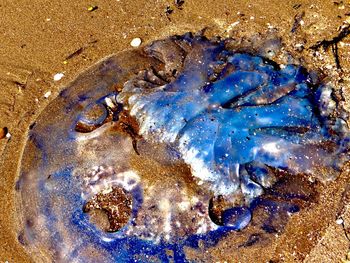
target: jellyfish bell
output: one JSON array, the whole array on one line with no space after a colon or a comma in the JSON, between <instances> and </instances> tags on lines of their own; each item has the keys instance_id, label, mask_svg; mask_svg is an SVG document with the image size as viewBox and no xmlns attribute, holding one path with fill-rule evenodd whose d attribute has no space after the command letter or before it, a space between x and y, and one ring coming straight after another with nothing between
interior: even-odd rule
<instances>
[{"instance_id":1,"label":"jellyfish bell","mask_svg":"<svg viewBox=\"0 0 350 263\"><path fill-rule=\"evenodd\" d=\"M338 102L332 97L332 89L328 84L311 87L307 71L299 65L287 65L281 68L259 55L239 52L228 48L225 40L209 40L205 37L186 34L155 41L147 46L108 57L85 72L63 90L39 117L29 134L21 165L18 193L22 223L21 239L36 260L71 262L107 262L135 260L146 261L188 261L188 248L201 254L202 248L214 248L222 246L223 240L233 238L237 248L250 246L283 231L290 217L316 198L317 186L304 178L311 176L324 181L334 179L348 158L349 129L343 120Z\"/></svg>"}]
</instances>

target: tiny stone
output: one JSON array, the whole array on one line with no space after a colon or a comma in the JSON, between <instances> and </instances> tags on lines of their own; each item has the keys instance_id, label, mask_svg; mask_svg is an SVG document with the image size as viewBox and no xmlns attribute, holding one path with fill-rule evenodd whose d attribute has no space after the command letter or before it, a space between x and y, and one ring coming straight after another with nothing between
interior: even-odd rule
<instances>
[{"instance_id":1,"label":"tiny stone","mask_svg":"<svg viewBox=\"0 0 350 263\"><path fill-rule=\"evenodd\" d=\"M0 139L5 138L7 136L8 132L8 128L6 127L2 128L0 130Z\"/></svg>"},{"instance_id":2,"label":"tiny stone","mask_svg":"<svg viewBox=\"0 0 350 263\"><path fill-rule=\"evenodd\" d=\"M134 38L130 43L131 46L134 47L139 47L140 46L142 41L141 38Z\"/></svg>"},{"instance_id":3,"label":"tiny stone","mask_svg":"<svg viewBox=\"0 0 350 263\"><path fill-rule=\"evenodd\" d=\"M344 223L342 222L344 222L342 218L338 218L336 221L336 224L340 225Z\"/></svg>"},{"instance_id":4,"label":"tiny stone","mask_svg":"<svg viewBox=\"0 0 350 263\"><path fill-rule=\"evenodd\" d=\"M58 81L62 79L64 76L64 74L62 73L59 73L55 74L53 78L55 80L53 81Z\"/></svg>"},{"instance_id":5,"label":"tiny stone","mask_svg":"<svg viewBox=\"0 0 350 263\"><path fill-rule=\"evenodd\" d=\"M86 9L90 12L92 12L98 9L98 6L90 6Z\"/></svg>"}]
</instances>

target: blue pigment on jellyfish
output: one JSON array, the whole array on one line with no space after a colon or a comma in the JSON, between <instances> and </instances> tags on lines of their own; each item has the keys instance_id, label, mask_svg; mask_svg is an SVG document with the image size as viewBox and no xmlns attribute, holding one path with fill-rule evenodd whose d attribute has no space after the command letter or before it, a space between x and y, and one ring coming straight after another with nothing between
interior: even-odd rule
<instances>
[{"instance_id":1,"label":"blue pigment on jellyfish","mask_svg":"<svg viewBox=\"0 0 350 263\"><path fill-rule=\"evenodd\" d=\"M140 50L126 52L107 58L79 77L56 98L38 119L30 132L22 163L19 188L24 226L20 236L36 259L69 262L188 262L188 249L202 255L203 248L215 247L221 242L232 237L239 240L234 249L252 246L270 234L281 233L291 216L314 199L317 194L312 181L326 181L336 178L348 157L349 131L345 120L346 116L333 94L334 90L329 84L315 82L304 67L297 65L278 65L257 54L240 53L227 47L224 40L212 40L188 34L154 42Z\"/></svg>"}]
</instances>

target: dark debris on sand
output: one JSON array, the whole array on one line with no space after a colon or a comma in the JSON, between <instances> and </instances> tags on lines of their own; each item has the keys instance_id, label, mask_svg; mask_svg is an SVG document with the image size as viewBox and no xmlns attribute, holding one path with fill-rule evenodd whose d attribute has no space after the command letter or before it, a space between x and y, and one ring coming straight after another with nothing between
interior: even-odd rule
<instances>
[{"instance_id":1,"label":"dark debris on sand","mask_svg":"<svg viewBox=\"0 0 350 263\"><path fill-rule=\"evenodd\" d=\"M318 42L314 45L310 47L310 49L315 50L317 50L321 48L321 47L325 50L323 51L328 51L331 46L333 56L334 56L335 61L337 69L343 70L342 69L340 63L338 51L338 43L348 36L350 33L350 25L348 25L343 27L342 27L338 35L329 40L324 39L324 40Z\"/></svg>"}]
</instances>

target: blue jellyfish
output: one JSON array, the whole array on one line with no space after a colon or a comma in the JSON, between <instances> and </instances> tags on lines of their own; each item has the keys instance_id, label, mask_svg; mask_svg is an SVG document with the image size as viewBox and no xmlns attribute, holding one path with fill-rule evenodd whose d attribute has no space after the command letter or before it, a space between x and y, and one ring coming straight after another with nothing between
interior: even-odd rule
<instances>
[{"instance_id":1,"label":"blue jellyfish","mask_svg":"<svg viewBox=\"0 0 350 263\"><path fill-rule=\"evenodd\" d=\"M21 223L19 240L32 255L35 262L191 262L188 256L191 251L206 259L202 249L219 246L225 238L237 238L236 251L243 247L247 248L283 230L290 215L296 213L316 196L317 189L311 182L317 180L325 181L335 179L348 158L349 130L346 122L347 114L341 107L340 98L331 85L317 80L301 65L280 65L256 53L240 52L229 47L227 40L218 38L213 40L190 33L155 41L144 47L114 55L103 60L81 75L59 94L31 127L21 163L20 175L16 185Z\"/></svg>"}]
</instances>

